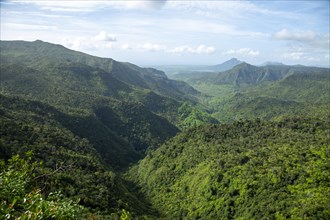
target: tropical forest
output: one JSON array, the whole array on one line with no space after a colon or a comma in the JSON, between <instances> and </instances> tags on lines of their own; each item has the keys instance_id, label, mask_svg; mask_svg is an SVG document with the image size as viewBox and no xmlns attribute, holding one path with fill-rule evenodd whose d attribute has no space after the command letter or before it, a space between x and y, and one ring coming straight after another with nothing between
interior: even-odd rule
<instances>
[{"instance_id":1,"label":"tropical forest","mask_svg":"<svg viewBox=\"0 0 330 220\"><path fill-rule=\"evenodd\" d=\"M322 61L321 52L327 50L325 57L329 62L329 49L324 49L325 35L299 31L291 32L287 29L265 36L255 31L253 37L274 41L287 40L286 48L292 48L296 41L303 48L292 54L294 62L305 64L292 64L286 50L288 64L271 61L258 65L254 61L267 49L258 51L247 48L217 52L215 47L205 45L191 47L183 32L175 37L187 42L187 46L172 48L163 45L141 44L136 46L120 44L135 30L137 42L149 29L138 29L150 24L144 18L159 13L159 17L151 17L159 22L160 27L166 27L162 17L184 24L184 30L191 31L196 27L184 22L186 14L196 9L205 10L193 15L220 20L221 12L236 19L240 15L229 13L223 7L267 16L278 16L277 11L266 10L267 2L205 1L205 5L195 1L174 1L97 1L53 2L33 1L29 2L1 1L1 14L0 69L0 219L33 220L37 219L136 220L260 220L326 220L330 219L330 67L317 63ZM31 35L58 36L44 23L50 19L57 25L58 19L70 19L61 24L74 32L73 24L82 25L74 14L98 20L97 27L106 22L101 15L105 9L120 17L109 22L123 34L114 36L103 31L95 38L80 38L79 44L52 41L42 37L30 41ZM227 42L240 40L245 42L251 33L233 26L211 26L205 25L205 29L212 27L214 33L222 39L218 31L229 31L234 37ZM212 65L193 65L194 57L226 56L225 62L216 62ZM45 20L40 19L38 29L30 23L20 27L17 18L28 18L36 8L42 10L32 16L43 16ZM176 27L155 33L154 39L171 36ZM136 16L134 29L115 26L130 21L129 15ZM166 16L165 10L180 10L181 18ZM274 25L294 18L283 12L280 20L272 20ZM318 48L317 59L307 59L310 48ZM114 56L97 55L96 50L114 50ZM170 65L166 56L174 56L182 65ZM149 54L150 65L141 65L142 54ZM314 6L313 10L320 10L319 16L329 15L329 10ZM272 2L273 10L283 10L281 2ZM310 10L311 1L304 1L300 7ZM165 55L159 58L165 64L157 65L154 61L160 53ZM197 40L207 36L206 32L193 35ZM12 16L15 10L26 10L27 14L16 13L16 20ZM77 48L82 45L86 48L92 48L90 53ZM208 22L196 19L195 26ZM307 13L290 8L290 13ZM92 24L85 34L96 28ZM118 59L124 53L128 60ZM138 13L137 7L146 14ZM316 4L330 5L320 1ZM282 49L273 49L275 54Z\"/></svg>"},{"instance_id":2,"label":"tropical forest","mask_svg":"<svg viewBox=\"0 0 330 220\"><path fill-rule=\"evenodd\" d=\"M285 66L270 66L258 67L245 63L241 63L226 71L196 75L182 74L175 75L180 81L168 78L162 71L89 55L67 49L62 46L43 42L1 41L1 140L0 144L1 160L1 215L8 219L185 219L329 219L330 215L330 130L329 123L330 77L328 68Z\"/></svg>"}]
</instances>

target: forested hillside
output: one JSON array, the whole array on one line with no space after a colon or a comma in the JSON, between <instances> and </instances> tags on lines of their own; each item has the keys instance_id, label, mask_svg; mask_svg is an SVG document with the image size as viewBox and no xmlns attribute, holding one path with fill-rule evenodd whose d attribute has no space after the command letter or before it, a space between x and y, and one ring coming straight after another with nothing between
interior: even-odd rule
<instances>
[{"instance_id":1,"label":"forested hillside","mask_svg":"<svg viewBox=\"0 0 330 220\"><path fill-rule=\"evenodd\" d=\"M79 204L87 207L89 211L98 215L121 215L122 209L128 210L135 215L148 215L153 212L137 192L131 193L127 187L129 183L123 180L116 174L141 159L148 148L154 148L180 131L190 126L218 122L201 109L195 109L198 104L194 95L200 94L186 83L169 80L163 72L153 69L141 68L129 63L121 63L110 59L100 58L69 50L60 45L56 45L39 41L31 42L15 41L1 42L1 120L0 159L6 161L17 154L24 158L26 153L32 151L31 163L42 161L43 165L37 173L33 171L33 175L39 175L48 177L36 182L45 198L50 192L61 191L65 197L79 200ZM9 210L14 210L9 199L3 205L9 205ZM2 171L7 172L4 166ZM139 201L135 198L139 195Z\"/></svg>"},{"instance_id":2,"label":"forested hillside","mask_svg":"<svg viewBox=\"0 0 330 220\"><path fill-rule=\"evenodd\" d=\"M228 122L243 119L260 118L269 120L285 115L319 115L328 114L330 95L330 73L328 68L323 68L299 66L273 65L259 67L244 63L236 66L230 70L218 73L215 72L211 73L200 72L179 74L172 78L184 80L189 83L206 96L200 96L200 102L207 106L212 116L222 122Z\"/></svg>"},{"instance_id":3,"label":"forested hillside","mask_svg":"<svg viewBox=\"0 0 330 220\"><path fill-rule=\"evenodd\" d=\"M186 83L168 79L163 72L149 68L141 68L129 63L123 63L107 58L100 58L67 49L62 46L39 41L30 42L18 41L1 41L1 63L2 83L1 90L3 94L17 95L27 98L40 100L61 109L65 111L78 109L90 112L91 109L99 102L105 102L104 97L110 97L120 101L124 100L135 105L143 102L146 95L150 98L149 94L153 94L153 98L157 100L161 99L165 101L161 103L156 101L150 110L168 120L176 126L182 122L177 116L176 109L186 102L191 105L190 111L193 111L193 106L198 104L195 95L200 94ZM205 119L208 122L214 120L210 117ZM146 103L145 107L151 107Z\"/></svg>"},{"instance_id":4,"label":"forested hillside","mask_svg":"<svg viewBox=\"0 0 330 220\"><path fill-rule=\"evenodd\" d=\"M20 168L20 164L15 165L10 172L22 172L26 168L30 176L37 176L28 182L23 182L27 189L34 190L38 187L42 195L48 197L49 193L60 192L65 196L78 202L83 206L89 208L89 212L104 215L120 215L122 208L142 214L146 206L140 198L138 199L129 193L122 179L115 173L115 169L123 168L129 163L134 162L142 156L133 148L132 144L114 134L97 120L78 116L65 114L48 105L35 101L29 101L19 98L11 98L1 95L0 117L1 121L0 136L0 150L1 160L8 160L14 155L20 155L23 159L28 152L32 152L30 163ZM20 204L14 205L14 200L21 200L28 195L30 191L23 192L10 198L3 197L6 195L1 194L1 215L4 211L5 206L14 218L19 216ZM18 190L18 180L12 175L9 179L1 175L1 191L10 190ZM29 170L29 166L34 162L43 163L35 169ZM5 167L1 166L1 174L6 175ZM28 181L26 177L20 181ZM30 202L36 202L33 197ZM4 187L15 187L10 189Z\"/></svg>"},{"instance_id":5,"label":"forested hillside","mask_svg":"<svg viewBox=\"0 0 330 220\"><path fill-rule=\"evenodd\" d=\"M322 120L311 118L288 118L277 122L251 121L242 121L231 124L223 125L204 126L181 133L150 154L128 173L130 178L139 183L157 209L161 211L162 217L166 219L328 219L330 215L330 158L329 118Z\"/></svg>"},{"instance_id":6,"label":"forested hillside","mask_svg":"<svg viewBox=\"0 0 330 220\"><path fill-rule=\"evenodd\" d=\"M329 124L330 77L329 69L298 66L269 66L257 67L234 59L222 67L233 68L222 72L198 72L181 75L183 81L169 79L164 72L151 68L142 68L130 63L118 62L109 58L101 58L70 50L62 46L39 41L0 41L0 70L1 75L0 112L0 218L15 219L138 219L324 219L330 218L329 151L330 147ZM213 66L215 70L221 66Z\"/></svg>"}]
</instances>

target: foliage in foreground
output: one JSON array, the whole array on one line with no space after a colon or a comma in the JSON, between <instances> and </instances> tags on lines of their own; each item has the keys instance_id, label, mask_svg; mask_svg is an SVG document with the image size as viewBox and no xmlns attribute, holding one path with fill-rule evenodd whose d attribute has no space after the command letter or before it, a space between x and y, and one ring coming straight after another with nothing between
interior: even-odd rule
<instances>
[{"instance_id":1,"label":"foliage in foreground","mask_svg":"<svg viewBox=\"0 0 330 220\"><path fill-rule=\"evenodd\" d=\"M0 114L0 160L6 161L16 154L23 155L29 150L33 151L32 161L43 161L42 165L38 171L40 176L37 188L41 189L43 195L47 195L52 192L60 190L62 195L75 201L79 201L79 205L86 207L94 216L97 215L102 219L106 218L119 219L123 209L128 210L134 216L150 213L149 206L144 203L141 196L137 199L134 194L126 186L120 176L116 173L104 162L106 155L102 154L102 158L94 148L90 141L77 135L75 128L79 129L79 125L73 123L79 119L79 117L71 119L66 115L49 106L36 102L32 102L21 99L7 98L1 97ZM83 126L88 128L88 124L96 130L92 131L96 139L104 134L100 127L85 123ZM121 157L129 162L131 158L119 153L111 152L111 158ZM102 140L112 138L107 136ZM112 143L116 143L114 139L111 139Z\"/></svg>"},{"instance_id":2,"label":"foliage in foreground","mask_svg":"<svg viewBox=\"0 0 330 220\"><path fill-rule=\"evenodd\" d=\"M41 162L32 162L32 151L28 151L26 154L26 159L16 155L9 159L7 164L1 160L0 169L0 219L53 219L101 219L105 218L117 220L129 220L133 218L130 212L124 209L117 213L112 213L111 215L107 216L89 213L86 207L79 205L79 200L75 200L66 197L59 191L52 192L45 194L45 192L39 187L41 178L46 175L52 175L49 173L40 173L45 171Z\"/></svg>"},{"instance_id":3,"label":"foliage in foreground","mask_svg":"<svg viewBox=\"0 0 330 220\"><path fill-rule=\"evenodd\" d=\"M41 176L36 176L37 170L41 168L41 163L31 163L31 153L29 151L27 160L18 156L18 155L12 157L7 165L1 162L0 185L0 216L2 216L6 219L81 219L85 217L87 213L85 207L78 205L78 201L74 201L65 197L59 192L53 192L46 195L42 194L41 189L36 187L37 181Z\"/></svg>"}]
</instances>

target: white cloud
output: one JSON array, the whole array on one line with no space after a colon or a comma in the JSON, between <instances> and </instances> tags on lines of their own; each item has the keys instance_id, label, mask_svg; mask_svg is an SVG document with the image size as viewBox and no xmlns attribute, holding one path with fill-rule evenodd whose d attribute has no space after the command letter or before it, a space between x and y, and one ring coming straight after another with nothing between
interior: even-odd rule
<instances>
[{"instance_id":1,"label":"white cloud","mask_svg":"<svg viewBox=\"0 0 330 220\"><path fill-rule=\"evenodd\" d=\"M328 50L330 45L330 34L324 34L316 33L313 31L308 30L306 31L296 30L292 30L290 31L286 29L282 29L273 35L274 39L279 40L284 40L299 43L305 44L307 46L314 48L316 48Z\"/></svg>"},{"instance_id":2,"label":"white cloud","mask_svg":"<svg viewBox=\"0 0 330 220\"><path fill-rule=\"evenodd\" d=\"M120 47L121 49L126 50L132 50L133 49L129 44L125 43L126 44L122 44Z\"/></svg>"},{"instance_id":3,"label":"white cloud","mask_svg":"<svg viewBox=\"0 0 330 220\"><path fill-rule=\"evenodd\" d=\"M192 50L191 52L199 54L205 53L206 54L211 54L215 52L216 51L215 47L211 46L199 45L197 48Z\"/></svg>"},{"instance_id":4,"label":"white cloud","mask_svg":"<svg viewBox=\"0 0 330 220\"><path fill-rule=\"evenodd\" d=\"M177 54L187 53L202 54L211 54L215 52L216 50L216 48L212 46L206 46L202 44L196 47L187 46L187 45L176 47L167 51L167 52Z\"/></svg>"},{"instance_id":5,"label":"white cloud","mask_svg":"<svg viewBox=\"0 0 330 220\"><path fill-rule=\"evenodd\" d=\"M307 62L305 61L312 63L318 62L324 60L326 60L326 54L325 57L323 53L319 53L315 51L307 51L302 49L298 49L295 51L289 51L282 54L282 58L289 60L297 61L302 62Z\"/></svg>"},{"instance_id":6,"label":"white cloud","mask_svg":"<svg viewBox=\"0 0 330 220\"><path fill-rule=\"evenodd\" d=\"M32 24L16 23L12 23L8 22L10 23L5 23L2 25L6 25L9 29L9 27L13 29L22 30L36 31L37 30L49 31L54 30L52 31L59 29L55 26L51 25L46 25Z\"/></svg>"},{"instance_id":7,"label":"white cloud","mask_svg":"<svg viewBox=\"0 0 330 220\"><path fill-rule=\"evenodd\" d=\"M188 46L178 46L180 47L176 47L167 51L170 53L180 54L182 53L190 50L190 47Z\"/></svg>"},{"instance_id":8,"label":"white cloud","mask_svg":"<svg viewBox=\"0 0 330 220\"><path fill-rule=\"evenodd\" d=\"M224 11L228 11L235 8L242 8L239 6L244 6L246 7L251 4L247 2L242 2L222 1L168 1L167 7L170 8L180 10L195 10L199 12L204 11L217 11L219 10Z\"/></svg>"},{"instance_id":9,"label":"white cloud","mask_svg":"<svg viewBox=\"0 0 330 220\"><path fill-rule=\"evenodd\" d=\"M282 58L299 62L308 62L313 63L321 61L322 59L319 58L317 54L310 54L302 52L290 52L288 53L284 53L282 56Z\"/></svg>"},{"instance_id":10,"label":"white cloud","mask_svg":"<svg viewBox=\"0 0 330 220\"><path fill-rule=\"evenodd\" d=\"M100 41L105 41L112 42L117 41L115 35L111 34L106 33L108 32L102 31L97 35L95 36L95 40Z\"/></svg>"},{"instance_id":11,"label":"white cloud","mask_svg":"<svg viewBox=\"0 0 330 220\"><path fill-rule=\"evenodd\" d=\"M144 44L137 45L137 47L139 50L148 51L154 52L159 51L164 51L166 50L166 46L157 44L148 43L144 43Z\"/></svg>"},{"instance_id":12,"label":"white cloud","mask_svg":"<svg viewBox=\"0 0 330 220\"><path fill-rule=\"evenodd\" d=\"M62 40L62 44L67 47L74 50L95 50L99 48L99 46L93 43L89 38L83 37L78 37L76 38L70 38L72 39L67 38L63 38Z\"/></svg>"},{"instance_id":13,"label":"white cloud","mask_svg":"<svg viewBox=\"0 0 330 220\"><path fill-rule=\"evenodd\" d=\"M49 11L58 12L90 12L98 9L103 7L105 2L101 1L69 1L65 0L49 1L23 0L19 0L17 1L13 1L15 2L25 4L32 4L36 5L40 7L40 9Z\"/></svg>"},{"instance_id":14,"label":"white cloud","mask_svg":"<svg viewBox=\"0 0 330 220\"><path fill-rule=\"evenodd\" d=\"M192 18L190 19L172 19L168 22L172 25L167 28L170 30L177 32L189 32L193 33L212 34L230 35L235 36L240 36L238 37L244 36L256 38L257 37L262 37L267 38L270 36L268 33L264 33L256 31L252 31L240 30L235 26L230 24L224 23L219 23L215 22L212 20L200 20Z\"/></svg>"},{"instance_id":15,"label":"white cloud","mask_svg":"<svg viewBox=\"0 0 330 220\"><path fill-rule=\"evenodd\" d=\"M118 0L110 1L102 1L104 0L96 1L82 0L78 1L66 0L55 0L57 1L48 0L42 1L44 0L15 0L14 3L33 4L39 6L43 10L51 11L56 12L92 12L107 7L114 8L122 10L143 9L160 9L166 4L166 0L132 0L122 1Z\"/></svg>"},{"instance_id":16,"label":"white cloud","mask_svg":"<svg viewBox=\"0 0 330 220\"><path fill-rule=\"evenodd\" d=\"M110 42L106 44L102 47L109 49L113 49L117 48L117 44L113 42Z\"/></svg>"},{"instance_id":17,"label":"white cloud","mask_svg":"<svg viewBox=\"0 0 330 220\"><path fill-rule=\"evenodd\" d=\"M297 60L301 60L304 56L305 58L305 53L301 52L292 52L288 53L285 53L281 56L286 59Z\"/></svg>"},{"instance_id":18,"label":"white cloud","mask_svg":"<svg viewBox=\"0 0 330 220\"><path fill-rule=\"evenodd\" d=\"M293 17L292 13L285 12L276 10L270 10L252 2L244 1L196 1L198 0L190 1L187 0L183 1L172 0L167 2L166 7L170 9L175 9L181 11L191 11L198 15L214 18L225 18L229 16L232 17L241 17L248 13L256 13L262 15L272 15L284 17Z\"/></svg>"},{"instance_id":19,"label":"white cloud","mask_svg":"<svg viewBox=\"0 0 330 220\"><path fill-rule=\"evenodd\" d=\"M255 57L259 56L260 52L257 50L253 50L249 48L239 48L241 49L233 50L235 49L229 50L227 51L222 54L229 55L240 55L246 57Z\"/></svg>"},{"instance_id":20,"label":"white cloud","mask_svg":"<svg viewBox=\"0 0 330 220\"><path fill-rule=\"evenodd\" d=\"M319 58L313 57L307 57L307 61L312 62L318 62L321 60Z\"/></svg>"},{"instance_id":21,"label":"white cloud","mask_svg":"<svg viewBox=\"0 0 330 220\"><path fill-rule=\"evenodd\" d=\"M111 34L108 34L108 33L104 31L100 31L98 34L93 37L91 36L76 37L66 38L62 38L62 44L67 47L76 50L88 51L92 50L107 49L114 49L118 48L122 49L121 48L120 46L119 48L116 42L117 41L115 35Z\"/></svg>"},{"instance_id":22,"label":"white cloud","mask_svg":"<svg viewBox=\"0 0 330 220\"><path fill-rule=\"evenodd\" d=\"M274 34L274 38L278 40L284 40L301 41L311 41L315 40L316 36L317 36L315 32L311 31L290 31L286 29L282 29Z\"/></svg>"},{"instance_id":23,"label":"white cloud","mask_svg":"<svg viewBox=\"0 0 330 220\"><path fill-rule=\"evenodd\" d=\"M133 1L112 1L107 4L111 5L113 7L123 9L160 9L166 4L167 0L135 0Z\"/></svg>"}]
</instances>

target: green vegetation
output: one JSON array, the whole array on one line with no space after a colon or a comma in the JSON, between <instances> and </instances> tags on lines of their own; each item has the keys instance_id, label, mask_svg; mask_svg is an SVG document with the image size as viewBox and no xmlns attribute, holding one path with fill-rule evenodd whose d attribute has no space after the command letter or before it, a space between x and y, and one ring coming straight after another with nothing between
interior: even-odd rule
<instances>
[{"instance_id":1,"label":"green vegetation","mask_svg":"<svg viewBox=\"0 0 330 220\"><path fill-rule=\"evenodd\" d=\"M198 105L196 96L200 93L186 83L168 79L163 72L149 68L141 68L132 64L118 62L111 59L100 58L69 50L61 46L38 41L33 42L15 41L1 41L1 62L0 66L1 76L1 93L3 94L19 96L31 100L36 100L50 105L67 113L89 114L94 116L96 108L106 106L120 116L122 121L127 121L126 113L116 112L118 105L125 109L138 108L147 114L154 114L166 119L176 126L182 124L181 118L177 116L177 108L185 102L190 103L191 111Z\"/></svg>"},{"instance_id":2,"label":"green vegetation","mask_svg":"<svg viewBox=\"0 0 330 220\"><path fill-rule=\"evenodd\" d=\"M127 188L125 182L120 176L115 173L114 169L123 169L127 164L132 163L137 160L140 156L125 140L119 139L115 136L108 136L112 133L102 133L108 131L101 126L92 122L92 120L83 120L83 118L70 116L64 114L49 106L36 102L27 101L16 98L1 97L2 104L1 108L0 151L1 158L7 160L16 154L24 155L29 151L33 151L33 162L43 162L38 174L40 181L39 187L43 196L52 192L61 191L62 195L75 200L79 200L79 205L86 207L93 213L100 213L96 215L120 215L122 209L130 210L132 214L146 214L150 213L147 203L140 196L138 200ZM108 148L98 149L106 144L109 144ZM81 132L82 137L78 134L74 134L77 131ZM90 141L89 135L96 138ZM99 130L88 129L89 126ZM87 126L82 129L81 126ZM127 144L126 148L123 147Z\"/></svg>"},{"instance_id":3,"label":"green vegetation","mask_svg":"<svg viewBox=\"0 0 330 220\"><path fill-rule=\"evenodd\" d=\"M330 214L329 163L330 149L329 124L330 77L329 69L297 66L276 66L256 67L233 59L224 66L207 67L213 69L237 65L232 69L219 73L206 73L180 74L175 76L187 82L168 79L164 72L104 58L100 58L66 49L62 46L43 42L1 41L0 140L0 219L210 219L328 219Z\"/></svg>"},{"instance_id":4,"label":"green vegetation","mask_svg":"<svg viewBox=\"0 0 330 220\"><path fill-rule=\"evenodd\" d=\"M207 126L198 127L178 135L150 154L128 173L130 178L138 182L145 191L157 209L161 211L163 217L167 219L328 219L330 215L330 155L329 118L326 121L306 118L293 118L274 122L254 121L236 122L232 124Z\"/></svg>"},{"instance_id":5,"label":"green vegetation","mask_svg":"<svg viewBox=\"0 0 330 220\"><path fill-rule=\"evenodd\" d=\"M270 66L258 67L250 65L246 63L242 63L227 71L218 73L211 73L179 74L175 78L179 79L181 78L192 85L204 95L199 96L199 101L205 105L212 116L221 122L231 122L237 120L258 118L272 120L282 116L298 115L321 116L329 113L330 87L329 81L330 79L329 69L312 67L296 66Z\"/></svg>"},{"instance_id":6,"label":"green vegetation","mask_svg":"<svg viewBox=\"0 0 330 220\"><path fill-rule=\"evenodd\" d=\"M23 155L31 149L34 153L33 158L35 162L43 161L42 170L44 179L40 195L47 196L50 192L61 191L63 196L79 201L79 205L83 206L96 215L128 218L132 216L153 215L154 211L135 186L122 178L118 172L126 169L131 164L141 159L148 148L156 146L179 132L177 125L184 125L185 118L177 114L179 106L186 105L185 113L195 111L196 100L191 95L198 93L193 88L184 83L170 80L161 72L153 69L144 69L128 63L120 63L110 59L99 58L69 50L61 46L38 41L29 43L21 41L9 42L1 41L1 95L0 116L1 124L0 147L0 159L6 161L16 154ZM202 114L208 121L211 117L199 110L197 115ZM188 113L189 122L194 120ZM199 117L199 123L204 119Z\"/></svg>"},{"instance_id":7,"label":"green vegetation","mask_svg":"<svg viewBox=\"0 0 330 220\"><path fill-rule=\"evenodd\" d=\"M6 166L2 162L1 166L0 181L0 197L1 201L0 206L0 214L6 219L78 219L87 218L87 212L84 208L73 201L64 197L60 192L49 192L46 198L41 192L41 189L36 187L41 184L40 180L44 174L37 176L38 169L41 169L41 164L35 163L30 163L32 158L31 152L27 152L28 160L21 158L17 155L8 160L9 164Z\"/></svg>"}]
</instances>

